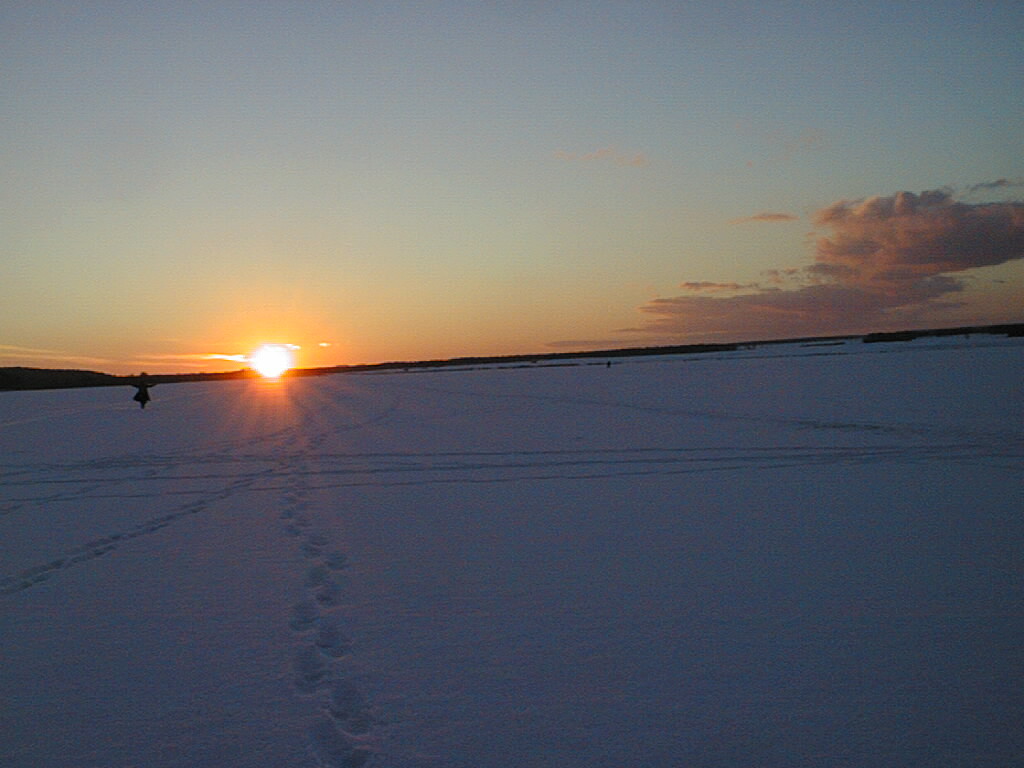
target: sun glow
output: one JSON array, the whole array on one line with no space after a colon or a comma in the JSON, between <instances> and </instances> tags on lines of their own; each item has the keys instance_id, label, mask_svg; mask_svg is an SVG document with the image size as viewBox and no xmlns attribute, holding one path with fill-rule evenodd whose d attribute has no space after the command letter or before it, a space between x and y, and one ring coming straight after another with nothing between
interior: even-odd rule
<instances>
[{"instance_id":1,"label":"sun glow","mask_svg":"<svg viewBox=\"0 0 1024 768\"><path fill-rule=\"evenodd\" d=\"M293 363L292 347L288 345L274 344L264 344L253 352L249 358L250 367L265 378L278 378L292 367Z\"/></svg>"}]
</instances>

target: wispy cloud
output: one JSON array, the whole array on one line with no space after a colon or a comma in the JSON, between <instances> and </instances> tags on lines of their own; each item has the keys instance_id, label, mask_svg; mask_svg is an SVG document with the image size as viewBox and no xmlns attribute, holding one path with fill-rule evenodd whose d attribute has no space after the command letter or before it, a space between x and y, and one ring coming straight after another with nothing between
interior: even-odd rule
<instances>
[{"instance_id":1,"label":"wispy cloud","mask_svg":"<svg viewBox=\"0 0 1024 768\"><path fill-rule=\"evenodd\" d=\"M211 353L170 353L166 354L145 354L137 356L135 362L142 365L151 364L169 364L197 368L205 368L213 361L228 361L243 364L248 364L250 356L243 354Z\"/></svg>"},{"instance_id":2,"label":"wispy cloud","mask_svg":"<svg viewBox=\"0 0 1024 768\"><path fill-rule=\"evenodd\" d=\"M200 356L205 360L224 360L243 363L249 362L251 356L243 354L221 354L213 353Z\"/></svg>"},{"instance_id":3,"label":"wispy cloud","mask_svg":"<svg viewBox=\"0 0 1024 768\"><path fill-rule=\"evenodd\" d=\"M732 292L756 288L757 284L744 284L733 282L693 281L681 283L680 287L687 291L706 292Z\"/></svg>"},{"instance_id":4,"label":"wispy cloud","mask_svg":"<svg viewBox=\"0 0 1024 768\"><path fill-rule=\"evenodd\" d=\"M1001 178L994 181L978 183L967 187L967 191L972 193L1014 188L1024 187L1024 178L1011 179Z\"/></svg>"},{"instance_id":5,"label":"wispy cloud","mask_svg":"<svg viewBox=\"0 0 1024 768\"><path fill-rule=\"evenodd\" d=\"M762 274L769 283L777 287L787 285L799 284L803 270L796 267L776 269L765 270Z\"/></svg>"},{"instance_id":6,"label":"wispy cloud","mask_svg":"<svg viewBox=\"0 0 1024 768\"><path fill-rule=\"evenodd\" d=\"M0 345L0 365L13 366L29 366L40 365L45 367L62 366L66 365L75 367L86 366L98 366L107 365L114 362L108 359L99 357L73 354L66 351L13 345Z\"/></svg>"},{"instance_id":7,"label":"wispy cloud","mask_svg":"<svg viewBox=\"0 0 1024 768\"><path fill-rule=\"evenodd\" d=\"M204 369L209 368L211 364L217 361L225 361L247 366L252 362L252 353L210 352L177 352L179 353L145 354L137 356L132 362L138 365L158 365L163 364ZM271 345L284 347L290 350L300 350L301 346L289 343L282 343ZM330 346L330 342L321 342L320 347Z\"/></svg>"},{"instance_id":8,"label":"wispy cloud","mask_svg":"<svg viewBox=\"0 0 1024 768\"><path fill-rule=\"evenodd\" d=\"M796 221L799 217L793 214L782 212L761 212L750 216L733 219L730 223L775 223Z\"/></svg>"},{"instance_id":9,"label":"wispy cloud","mask_svg":"<svg viewBox=\"0 0 1024 768\"><path fill-rule=\"evenodd\" d=\"M641 152L623 153L612 147L606 147L592 152L580 154L561 150L556 151L554 155L557 159L572 163L591 164L602 163L626 167L642 167L648 165L648 159L645 153Z\"/></svg>"},{"instance_id":10,"label":"wispy cloud","mask_svg":"<svg viewBox=\"0 0 1024 768\"><path fill-rule=\"evenodd\" d=\"M57 355L64 354L56 350L45 349L11 345L0 344L0 355L15 356L42 356Z\"/></svg>"},{"instance_id":11,"label":"wispy cloud","mask_svg":"<svg viewBox=\"0 0 1024 768\"><path fill-rule=\"evenodd\" d=\"M640 328L627 329L646 333L714 337L806 335L822 333L850 333L922 322L962 303L961 293L967 285L965 271L1024 258L1024 202L964 204L946 190L932 190L919 193L905 192L859 200L841 200L816 212L814 222L823 232L814 245L814 262L806 268L773 271L767 275L777 286L750 286L748 291L729 296L706 295L699 287L732 284L684 283L687 295L656 299L639 308L648 319Z\"/></svg>"}]
</instances>

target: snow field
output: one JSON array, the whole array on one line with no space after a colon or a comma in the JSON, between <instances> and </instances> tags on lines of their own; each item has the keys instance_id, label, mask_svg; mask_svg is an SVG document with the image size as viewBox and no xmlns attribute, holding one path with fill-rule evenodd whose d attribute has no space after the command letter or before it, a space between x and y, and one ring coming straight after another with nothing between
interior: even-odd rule
<instances>
[{"instance_id":1,"label":"snow field","mask_svg":"<svg viewBox=\"0 0 1024 768\"><path fill-rule=\"evenodd\" d=\"M0 403L0 762L6 766L474 766L815 766L1008 765L1024 751L1021 663L1024 522L1021 517L1024 344L981 339L827 347L771 346L729 355L631 359L595 365L383 374L155 387L151 407L140 412L125 389L2 394Z\"/></svg>"}]
</instances>

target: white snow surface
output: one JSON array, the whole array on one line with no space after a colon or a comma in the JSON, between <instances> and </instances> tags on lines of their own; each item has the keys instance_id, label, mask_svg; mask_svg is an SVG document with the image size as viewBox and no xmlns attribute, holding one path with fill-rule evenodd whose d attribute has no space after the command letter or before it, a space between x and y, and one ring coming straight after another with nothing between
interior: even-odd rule
<instances>
[{"instance_id":1,"label":"white snow surface","mask_svg":"<svg viewBox=\"0 0 1024 768\"><path fill-rule=\"evenodd\" d=\"M127 388L0 393L0 765L10 768L373 766L377 768L704 766L1009 766L1024 760L1024 342L978 336L894 344L768 345L734 353L431 371L156 386L150 407L140 411Z\"/></svg>"}]
</instances>

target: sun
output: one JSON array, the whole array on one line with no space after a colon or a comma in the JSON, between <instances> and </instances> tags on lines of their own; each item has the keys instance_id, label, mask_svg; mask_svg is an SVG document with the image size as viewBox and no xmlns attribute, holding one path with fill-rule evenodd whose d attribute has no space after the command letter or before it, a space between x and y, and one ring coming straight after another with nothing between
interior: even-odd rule
<instances>
[{"instance_id":1,"label":"sun","mask_svg":"<svg viewBox=\"0 0 1024 768\"><path fill-rule=\"evenodd\" d=\"M248 361L252 369L265 378L278 378L292 367L293 362L291 349L288 345L274 344L264 344L251 354Z\"/></svg>"}]
</instances>

